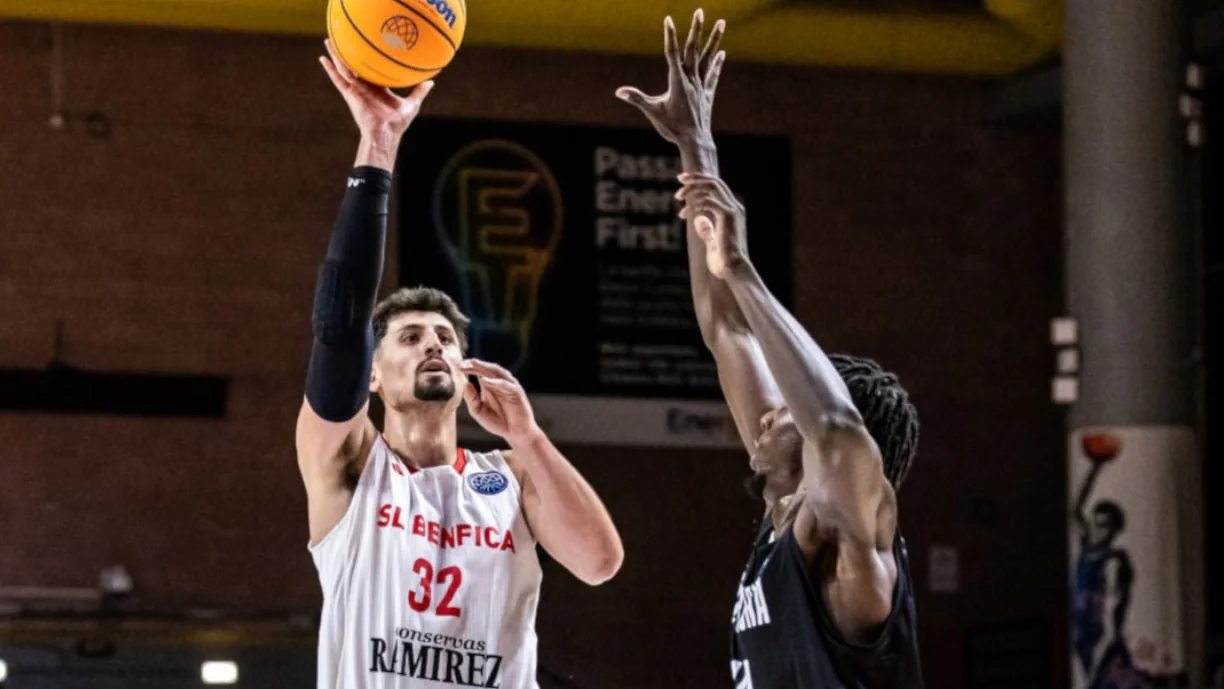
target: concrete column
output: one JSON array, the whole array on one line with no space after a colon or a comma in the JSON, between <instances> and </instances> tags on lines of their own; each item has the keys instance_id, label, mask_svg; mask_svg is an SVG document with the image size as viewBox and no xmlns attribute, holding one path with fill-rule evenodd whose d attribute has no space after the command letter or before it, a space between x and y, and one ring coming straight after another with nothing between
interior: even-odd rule
<instances>
[{"instance_id":1,"label":"concrete column","mask_svg":"<svg viewBox=\"0 0 1224 689\"><path fill-rule=\"evenodd\" d=\"M1201 517L1189 488L1198 466L1194 428L1195 400L1193 272L1183 123L1176 108L1188 57L1182 2L1175 0L1067 0L1064 63L1065 282L1069 315L1078 319L1081 350L1079 398L1071 409L1069 455L1073 686L1077 688L1125 686L1180 686L1189 670L1199 675L1194 656L1201 631L1189 623L1187 591L1201 591L1201 542L1187 534L1198 534Z\"/></svg>"}]
</instances>

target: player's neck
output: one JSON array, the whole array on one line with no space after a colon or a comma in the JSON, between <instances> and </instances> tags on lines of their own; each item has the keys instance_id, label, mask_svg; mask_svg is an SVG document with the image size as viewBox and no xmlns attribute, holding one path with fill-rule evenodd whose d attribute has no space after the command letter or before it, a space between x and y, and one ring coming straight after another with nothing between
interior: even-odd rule
<instances>
[{"instance_id":1,"label":"player's neck","mask_svg":"<svg viewBox=\"0 0 1224 689\"><path fill-rule=\"evenodd\" d=\"M388 409L385 418L383 435L388 446L410 465L417 468L425 468L452 464L456 458L457 438L457 419L455 411L430 404L403 411Z\"/></svg>"}]
</instances>

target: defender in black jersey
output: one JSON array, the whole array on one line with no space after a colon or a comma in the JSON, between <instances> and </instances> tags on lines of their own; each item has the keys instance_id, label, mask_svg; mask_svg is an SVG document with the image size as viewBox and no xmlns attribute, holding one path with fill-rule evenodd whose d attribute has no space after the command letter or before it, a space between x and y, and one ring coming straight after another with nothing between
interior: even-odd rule
<instances>
[{"instance_id":1,"label":"defender in black jersey","mask_svg":"<svg viewBox=\"0 0 1224 689\"><path fill-rule=\"evenodd\" d=\"M718 49L726 25L720 20L703 42L703 13L697 10L686 44L681 48L670 16L665 22L665 52L669 67L668 91L655 97L625 86L616 95L642 110L663 137L678 145L685 172L678 198L684 201L694 304L704 339L717 363L721 385L751 459L750 492L764 499L767 511L739 586L732 616L732 678L737 689L921 689L914 606L905 544L898 529L896 494L915 454L918 431L916 411L895 377L870 360L825 354L789 312L770 294L748 257L744 208L718 176L717 156L710 130L710 111L725 54Z\"/></svg>"}]
</instances>

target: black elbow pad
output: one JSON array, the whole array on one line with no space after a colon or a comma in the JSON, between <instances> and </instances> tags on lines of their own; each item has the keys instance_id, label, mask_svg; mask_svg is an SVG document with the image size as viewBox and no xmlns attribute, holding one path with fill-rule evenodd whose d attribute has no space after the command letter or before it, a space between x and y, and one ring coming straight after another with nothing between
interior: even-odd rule
<instances>
[{"instance_id":1,"label":"black elbow pad","mask_svg":"<svg viewBox=\"0 0 1224 689\"><path fill-rule=\"evenodd\" d=\"M353 280L347 267L339 261L325 261L320 268L316 289L312 319L312 327L315 337L324 344L334 344L354 336L365 324L356 323L356 298Z\"/></svg>"}]
</instances>

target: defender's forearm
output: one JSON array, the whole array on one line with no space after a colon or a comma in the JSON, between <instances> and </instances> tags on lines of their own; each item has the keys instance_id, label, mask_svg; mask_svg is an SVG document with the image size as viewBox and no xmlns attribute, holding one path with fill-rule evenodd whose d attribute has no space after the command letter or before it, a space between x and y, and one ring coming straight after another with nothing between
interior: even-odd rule
<instances>
[{"instance_id":1,"label":"defender's forearm","mask_svg":"<svg viewBox=\"0 0 1224 689\"><path fill-rule=\"evenodd\" d=\"M728 326L737 329L746 329L746 323L734 298L723 281L712 278L707 268L704 243L696 232L694 224L695 218L689 217L686 223L686 240L689 264L690 283L696 316L704 341L710 345L716 328ZM683 170L688 173L701 173L717 176L719 172L717 149L709 137L694 137L680 143L680 153Z\"/></svg>"},{"instance_id":2,"label":"defender's forearm","mask_svg":"<svg viewBox=\"0 0 1224 689\"><path fill-rule=\"evenodd\" d=\"M726 282L761 348L764 358L801 433L813 441L822 434L827 421L835 417L843 421L862 423L844 382L833 364L804 328L770 292L750 261L745 261L731 270Z\"/></svg>"}]
</instances>

